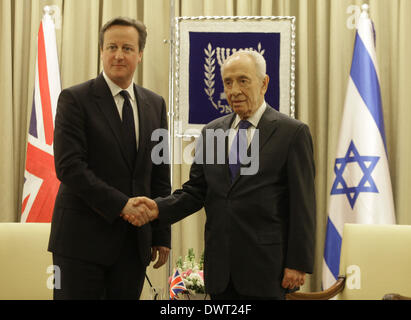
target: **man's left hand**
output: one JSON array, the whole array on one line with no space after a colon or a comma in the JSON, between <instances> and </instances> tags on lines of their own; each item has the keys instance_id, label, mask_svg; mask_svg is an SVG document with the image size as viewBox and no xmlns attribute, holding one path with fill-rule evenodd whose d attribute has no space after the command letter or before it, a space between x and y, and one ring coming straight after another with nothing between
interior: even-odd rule
<instances>
[{"instance_id":1,"label":"man's left hand","mask_svg":"<svg viewBox=\"0 0 411 320\"><path fill-rule=\"evenodd\" d=\"M167 262L170 250L169 248L161 246L155 246L153 247L152 248L152 252L151 261L155 261L158 254L158 259L156 263L155 263L153 267L156 269L160 267L166 263Z\"/></svg>"},{"instance_id":2,"label":"man's left hand","mask_svg":"<svg viewBox=\"0 0 411 320\"><path fill-rule=\"evenodd\" d=\"M283 288L293 289L299 287L303 285L305 281L305 277L306 273L305 272L293 269L285 268L284 271L284 276L281 284Z\"/></svg>"}]
</instances>

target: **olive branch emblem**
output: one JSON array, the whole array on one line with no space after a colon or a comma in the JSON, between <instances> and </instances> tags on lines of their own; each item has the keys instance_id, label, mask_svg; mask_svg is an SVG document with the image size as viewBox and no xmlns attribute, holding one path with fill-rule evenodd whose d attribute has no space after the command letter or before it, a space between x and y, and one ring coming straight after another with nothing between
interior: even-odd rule
<instances>
[{"instance_id":1,"label":"olive branch emblem","mask_svg":"<svg viewBox=\"0 0 411 320\"><path fill-rule=\"evenodd\" d=\"M232 113L231 109L227 106L221 105L220 103L216 104L213 97L215 92L214 85L215 87L215 65L216 61L215 56L216 50L212 48L211 44L210 42L205 50L204 48L205 58L205 62L204 67L205 71L204 73L205 77L204 82L206 87L204 89L208 97L208 99L216 110L217 110L221 113Z\"/></svg>"},{"instance_id":2,"label":"olive branch emblem","mask_svg":"<svg viewBox=\"0 0 411 320\"><path fill-rule=\"evenodd\" d=\"M208 48L204 49L205 56L206 55L204 67L205 71L204 73L205 77L204 81L206 86L205 91L208 97L208 98L214 107L214 108L218 110L218 106L214 103L213 96L215 91L214 87L215 83L214 77L215 78L215 59L214 57L215 53L215 49L213 50L210 42L207 47Z\"/></svg>"}]
</instances>

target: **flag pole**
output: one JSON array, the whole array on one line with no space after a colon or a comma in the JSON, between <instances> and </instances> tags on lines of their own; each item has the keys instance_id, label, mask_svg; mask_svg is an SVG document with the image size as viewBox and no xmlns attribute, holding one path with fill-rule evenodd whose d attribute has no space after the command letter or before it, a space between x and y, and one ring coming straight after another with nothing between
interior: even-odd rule
<instances>
[{"instance_id":1,"label":"flag pole","mask_svg":"<svg viewBox=\"0 0 411 320\"><path fill-rule=\"evenodd\" d=\"M43 15L50 15L51 17L52 10L53 9L49 6L47 5L43 7Z\"/></svg>"},{"instance_id":2,"label":"flag pole","mask_svg":"<svg viewBox=\"0 0 411 320\"><path fill-rule=\"evenodd\" d=\"M366 14L368 19L369 16L369 12L368 14L369 9L369 5L366 3L365 3L360 7L362 8L362 12Z\"/></svg>"},{"instance_id":3,"label":"flag pole","mask_svg":"<svg viewBox=\"0 0 411 320\"><path fill-rule=\"evenodd\" d=\"M55 12L54 8L51 6L47 5L43 7L43 16L42 18L52 19L52 17Z\"/></svg>"},{"instance_id":4,"label":"flag pole","mask_svg":"<svg viewBox=\"0 0 411 320\"><path fill-rule=\"evenodd\" d=\"M173 188L174 156L174 92L174 84L173 80L174 68L174 31L175 9L175 0L170 0L170 14L169 18L170 22L170 29L169 52L169 114L169 124L168 128L169 132L169 146L170 168L170 182L171 188ZM168 273L167 280L171 277L173 268L172 265L172 249L170 249L168 261ZM168 281L166 281L166 286L167 288Z\"/></svg>"}]
</instances>

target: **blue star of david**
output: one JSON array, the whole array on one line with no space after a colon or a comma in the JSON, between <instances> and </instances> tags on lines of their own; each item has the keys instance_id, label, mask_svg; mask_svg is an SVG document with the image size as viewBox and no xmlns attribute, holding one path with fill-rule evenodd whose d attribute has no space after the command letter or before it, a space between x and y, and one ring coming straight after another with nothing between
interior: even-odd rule
<instances>
[{"instance_id":1,"label":"blue star of david","mask_svg":"<svg viewBox=\"0 0 411 320\"><path fill-rule=\"evenodd\" d=\"M356 200L361 192L379 193L371 174L380 158L376 156L361 156L358 151L353 141L351 141L346 154L343 158L337 158L335 162L334 170L336 177L331 190L331 195L345 194L349 202L352 209L354 208ZM344 179L343 174L348 163L353 163L357 162L363 173L363 176L357 186L349 187Z\"/></svg>"}]
</instances>

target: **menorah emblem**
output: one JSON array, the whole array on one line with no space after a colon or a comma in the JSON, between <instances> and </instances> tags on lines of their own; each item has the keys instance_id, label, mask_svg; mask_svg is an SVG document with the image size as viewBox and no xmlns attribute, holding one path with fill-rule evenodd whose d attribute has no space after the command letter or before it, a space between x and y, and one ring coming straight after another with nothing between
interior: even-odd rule
<instances>
[{"instance_id":1,"label":"menorah emblem","mask_svg":"<svg viewBox=\"0 0 411 320\"><path fill-rule=\"evenodd\" d=\"M205 77L204 81L206 86L204 89L212 106L222 114L227 114L232 113L232 108L228 105L222 104L222 100L226 99L224 92L220 93L220 99L216 102L214 101L215 85L215 67L216 59L217 57L217 62L220 68L228 57L236 52L240 50L257 51L263 56L266 50L262 49L261 43L258 43L257 50L251 47L242 49L230 48L224 48L218 47L214 50L210 42L204 50L205 56L204 73Z\"/></svg>"}]
</instances>

